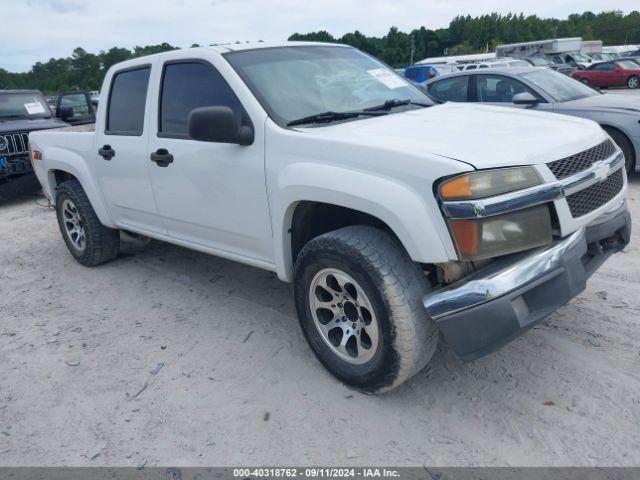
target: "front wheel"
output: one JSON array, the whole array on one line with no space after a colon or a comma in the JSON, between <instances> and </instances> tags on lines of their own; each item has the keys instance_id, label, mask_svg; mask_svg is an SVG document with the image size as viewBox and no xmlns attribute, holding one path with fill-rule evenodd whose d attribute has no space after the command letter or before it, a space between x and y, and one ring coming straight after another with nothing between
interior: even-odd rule
<instances>
[{"instance_id":1,"label":"front wheel","mask_svg":"<svg viewBox=\"0 0 640 480\"><path fill-rule=\"evenodd\" d=\"M296 261L294 290L297 311L301 326L309 344L321 363L336 377L348 384L368 392L382 392L396 387L422 369L428 362L436 349L438 338L437 328L428 317L420 301L430 286L424 273L408 256L398 241L383 231L369 226L350 226L325 234L310 241L301 251Z\"/></svg>"},{"instance_id":2,"label":"front wheel","mask_svg":"<svg viewBox=\"0 0 640 480\"><path fill-rule=\"evenodd\" d=\"M590 84L589 80L585 78L584 78L580 80L582 83L589 86Z\"/></svg>"},{"instance_id":3,"label":"front wheel","mask_svg":"<svg viewBox=\"0 0 640 480\"><path fill-rule=\"evenodd\" d=\"M636 76L633 76L628 79L627 84L628 88L633 89L639 88L640 86L640 77Z\"/></svg>"},{"instance_id":4,"label":"front wheel","mask_svg":"<svg viewBox=\"0 0 640 480\"><path fill-rule=\"evenodd\" d=\"M59 227L64 240L72 256L81 264L87 266L94 266L110 261L117 257L119 249L119 231L103 226L100 222L83 188L76 179L62 183L57 189L56 208Z\"/></svg>"}]
</instances>

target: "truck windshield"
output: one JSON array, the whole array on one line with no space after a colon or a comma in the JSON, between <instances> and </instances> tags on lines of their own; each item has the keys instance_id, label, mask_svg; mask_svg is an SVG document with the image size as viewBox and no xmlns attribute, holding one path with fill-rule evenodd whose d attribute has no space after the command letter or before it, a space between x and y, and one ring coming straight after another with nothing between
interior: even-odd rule
<instances>
[{"instance_id":1,"label":"truck windshield","mask_svg":"<svg viewBox=\"0 0 640 480\"><path fill-rule=\"evenodd\" d=\"M395 100L402 100L422 104L433 105L432 101L421 91L385 65L356 49L336 46L291 46L232 52L224 55L227 60L241 77L277 124L282 126L299 119L329 112L335 113L360 111ZM423 107L412 103L398 104L398 111ZM349 120L364 119L370 116L349 116Z\"/></svg>"},{"instance_id":2,"label":"truck windshield","mask_svg":"<svg viewBox=\"0 0 640 480\"><path fill-rule=\"evenodd\" d=\"M543 69L522 74L521 76L545 92L557 102L563 102L597 95L601 95L597 91L566 75L551 70Z\"/></svg>"},{"instance_id":3,"label":"truck windshield","mask_svg":"<svg viewBox=\"0 0 640 480\"><path fill-rule=\"evenodd\" d=\"M52 116L48 106L40 95L36 93L28 93L0 92L0 120L4 120L12 118L47 118Z\"/></svg>"}]
</instances>

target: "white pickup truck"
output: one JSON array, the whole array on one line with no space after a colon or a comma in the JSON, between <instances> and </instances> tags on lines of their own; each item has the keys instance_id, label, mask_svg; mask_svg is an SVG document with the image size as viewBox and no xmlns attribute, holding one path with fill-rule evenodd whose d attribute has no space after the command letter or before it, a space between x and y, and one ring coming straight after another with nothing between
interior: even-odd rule
<instances>
[{"instance_id":1,"label":"white pickup truck","mask_svg":"<svg viewBox=\"0 0 640 480\"><path fill-rule=\"evenodd\" d=\"M547 316L583 290L587 279L611 253L621 250L629 241L631 224L626 205L626 178L622 153L596 123L579 118L486 106L450 103L439 105L379 61L355 49L334 44L289 43L186 49L132 60L113 66L106 75L95 131L43 131L30 134L32 163L47 197L56 208L61 233L72 255L83 265L92 266L117 258L121 231L150 237L276 272L281 280L293 283L299 321L314 354L337 378L371 393L392 389L424 367L433 355L440 332L457 354L471 360L497 349Z\"/></svg>"}]
</instances>

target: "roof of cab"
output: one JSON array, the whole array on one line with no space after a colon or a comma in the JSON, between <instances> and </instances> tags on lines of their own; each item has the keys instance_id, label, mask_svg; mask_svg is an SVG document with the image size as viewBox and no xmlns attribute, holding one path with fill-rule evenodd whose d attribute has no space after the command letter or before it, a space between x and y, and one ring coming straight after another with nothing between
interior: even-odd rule
<instances>
[{"instance_id":1,"label":"roof of cab","mask_svg":"<svg viewBox=\"0 0 640 480\"><path fill-rule=\"evenodd\" d=\"M335 43L313 42L305 42L290 41L286 42L279 42L275 43L267 42L258 42L234 44L205 46L172 50L130 59L113 65L109 70L119 70L141 66L148 62L149 59L157 58L161 58L173 56L177 52L185 52L212 51L219 54L223 54L232 52L274 48L293 47L315 47L319 46L345 48L353 48L347 45Z\"/></svg>"},{"instance_id":2,"label":"roof of cab","mask_svg":"<svg viewBox=\"0 0 640 480\"><path fill-rule=\"evenodd\" d=\"M220 53L225 53L235 51L250 50L271 48L290 47L321 46L350 47L347 45L334 43L316 42L286 41L288 42L258 42L238 43L219 45L215 45L207 47L200 47L214 50Z\"/></svg>"}]
</instances>

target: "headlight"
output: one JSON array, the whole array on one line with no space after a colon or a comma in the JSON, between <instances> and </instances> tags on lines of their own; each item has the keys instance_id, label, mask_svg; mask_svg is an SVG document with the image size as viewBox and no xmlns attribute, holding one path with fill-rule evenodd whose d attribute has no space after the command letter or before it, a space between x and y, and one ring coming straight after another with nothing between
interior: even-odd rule
<instances>
[{"instance_id":1,"label":"headlight","mask_svg":"<svg viewBox=\"0 0 640 480\"><path fill-rule=\"evenodd\" d=\"M477 199L497 195L538 185L543 182L533 167L513 167L467 173L444 181L439 186L439 195L441 199L446 201L455 200L466 200Z\"/></svg>"},{"instance_id":2,"label":"headlight","mask_svg":"<svg viewBox=\"0 0 640 480\"><path fill-rule=\"evenodd\" d=\"M507 214L472 220L448 220L449 226L460 260L476 260L496 257L546 245L552 241L552 230L550 214L547 206L540 206Z\"/></svg>"}]
</instances>

